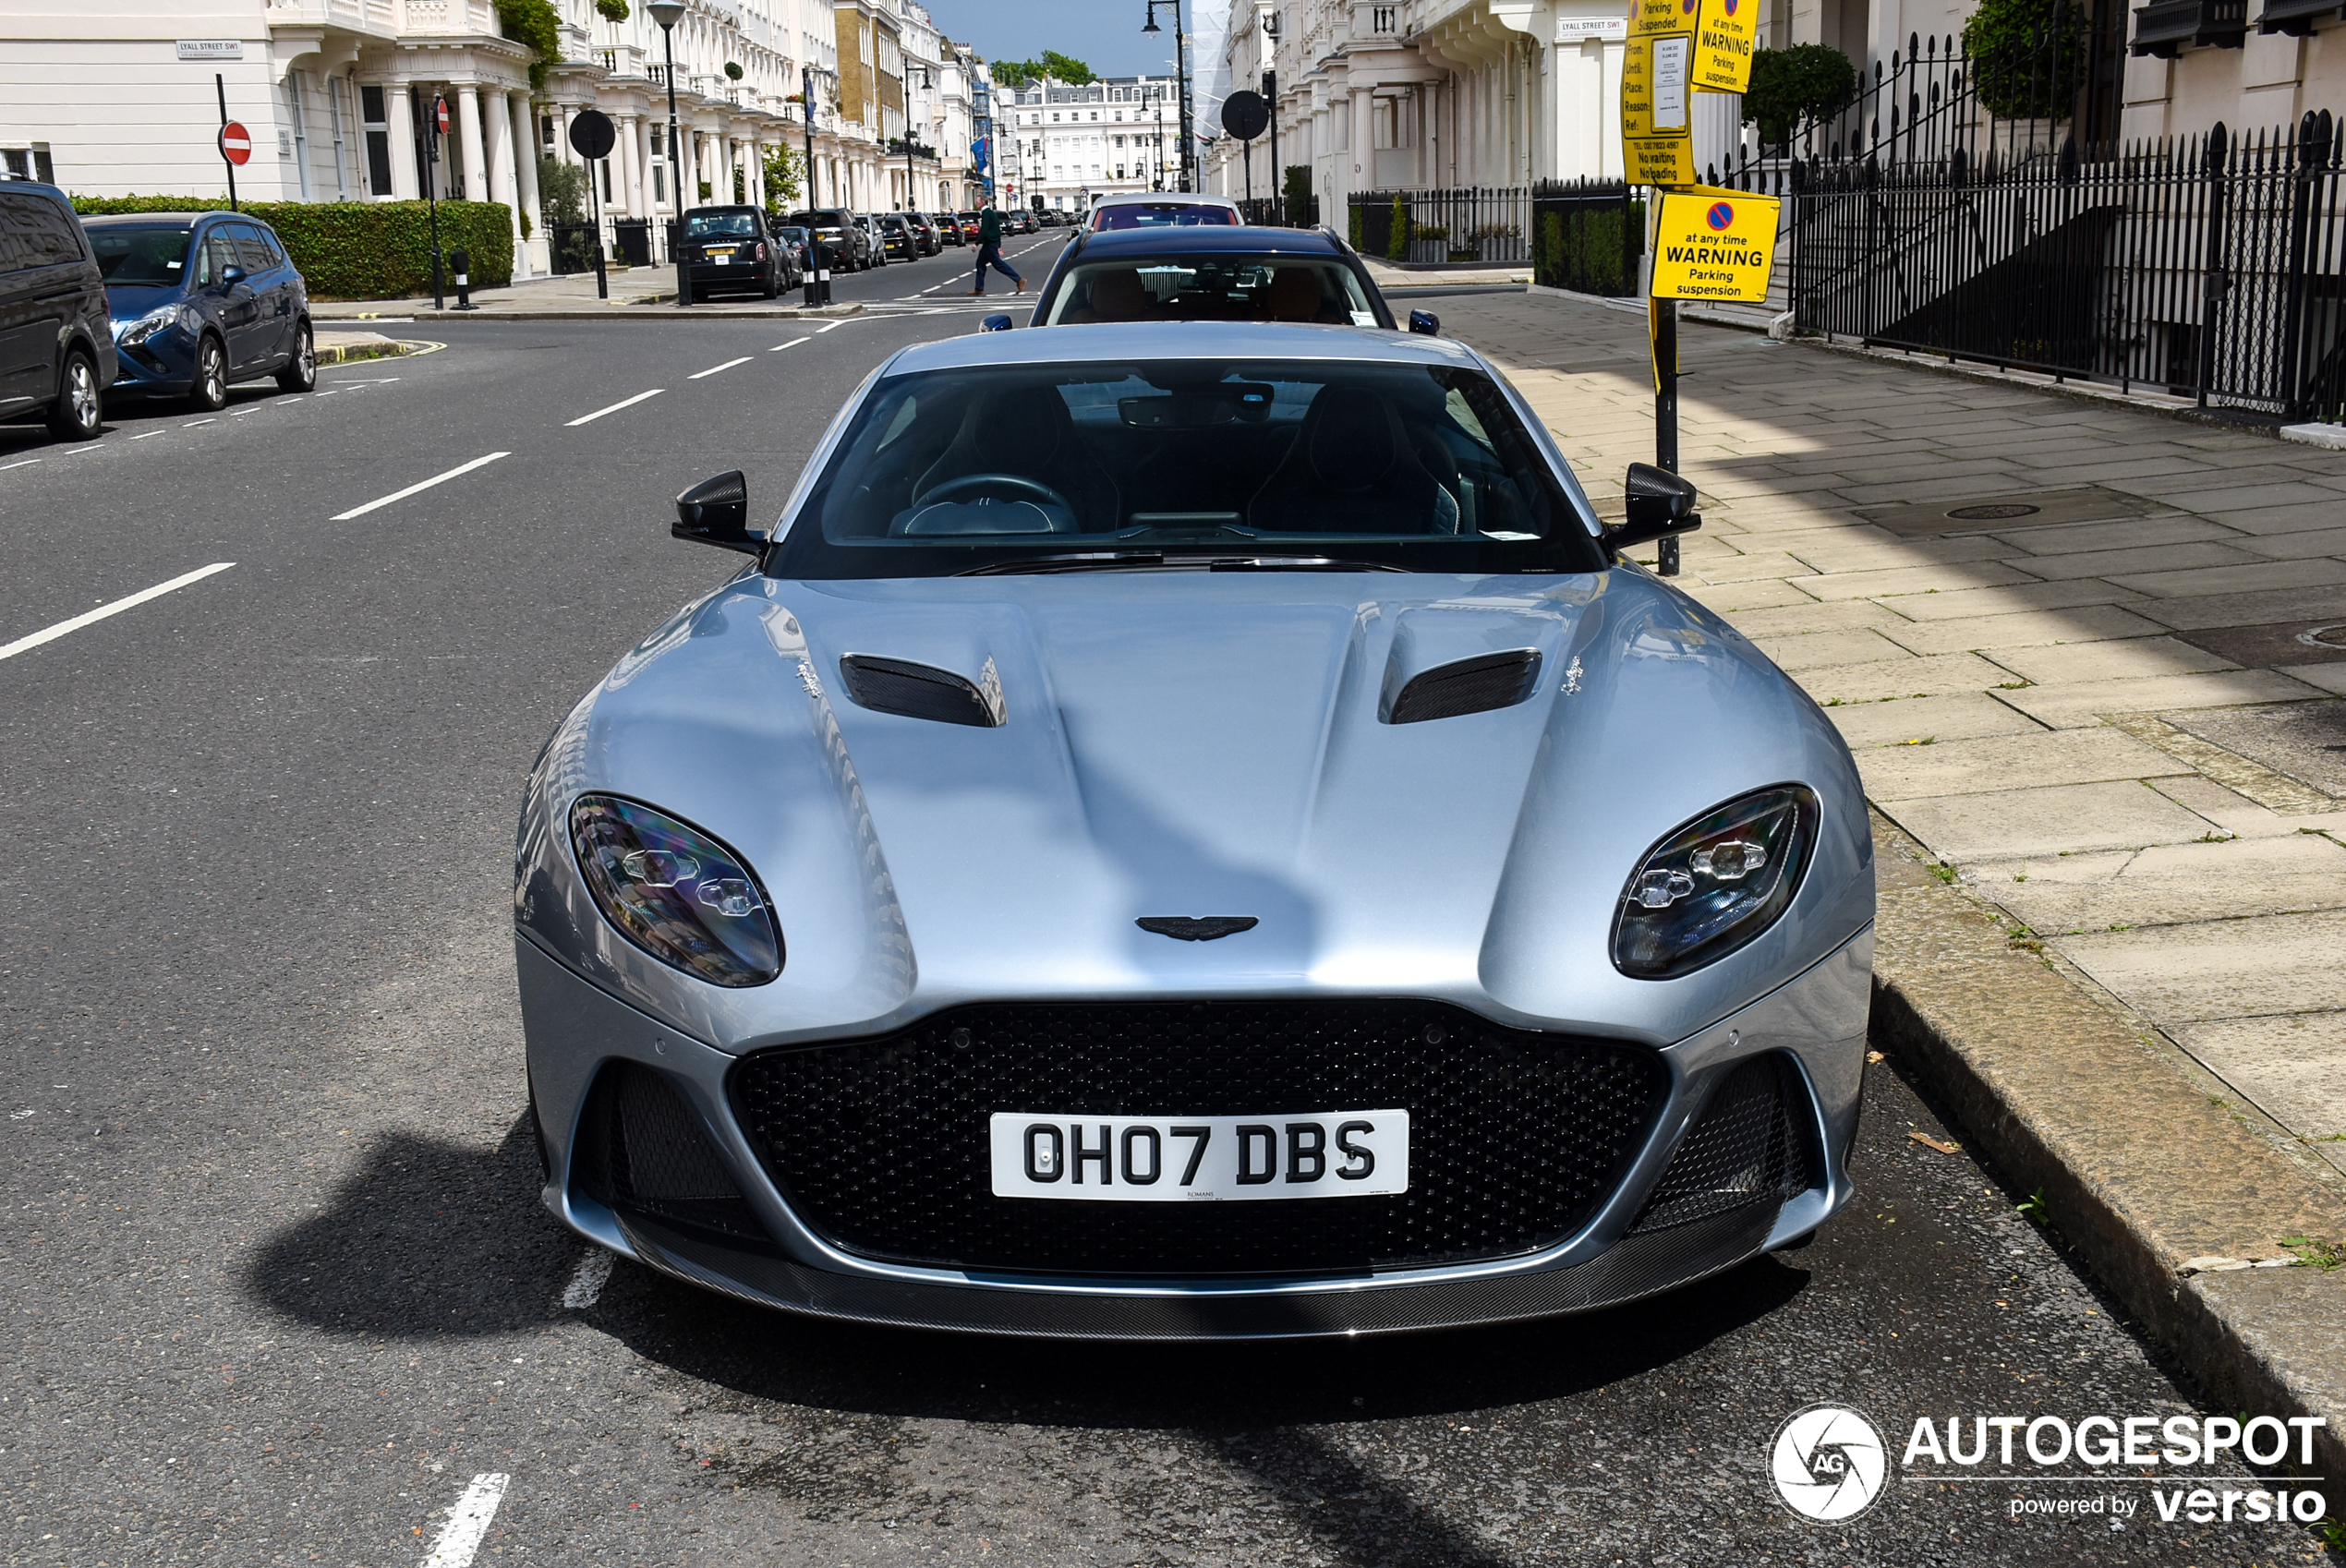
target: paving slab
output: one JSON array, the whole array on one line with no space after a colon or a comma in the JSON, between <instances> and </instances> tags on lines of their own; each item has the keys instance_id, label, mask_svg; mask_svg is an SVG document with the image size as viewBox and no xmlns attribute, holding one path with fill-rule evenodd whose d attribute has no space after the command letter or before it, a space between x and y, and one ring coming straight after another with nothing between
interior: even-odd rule
<instances>
[{"instance_id":1,"label":"paving slab","mask_svg":"<svg viewBox=\"0 0 2346 1568\"><path fill-rule=\"evenodd\" d=\"M1732 610L1814 606L1819 600L1785 581L1759 579L1745 582L1713 585L1696 580L1683 583L1683 590L1698 601L1724 614Z\"/></svg>"},{"instance_id":2,"label":"paving slab","mask_svg":"<svg viewBox=\"0 0 2346 1568\"><path fill-rule=\"evenodd\" d=\"M1893 660L1912 664L1917 656L1870 629L1826 630L1798 634L1753 638L1756 645L1780 668L1791 671Z\"/></svg>"},{"instance_id":3,"label":"paving slab","mask_svg":"<svg viewBox=\"0 0 2346 1568\"><path fill-rule=\"evenodd\" d=\"M2212 539L2239 541L2242 532L2201 517L2175 514L2130 518L2121 522L2085 522L2001 529L1994 537L2004 544L2033 555L2064 555L2176 544Z\"/></svg>"},{"instance_id":4,"label":"paving slab","mask_svg":"<svg viewBox=\"0 0 2346 1568\"><path fill-rule=\"evenodd\" d=\"M2000 672L1975 655L1966 653L1924 657L1907 656L1898 649L1899 657L1886 660L1818 668L1802 668L1794 676L1809 694L1825 706L1928 697L1978 691Z\"/></svg>"},{"instance_id":5,"label":"paving slab","mask_svg":"<svg viewBox=\"0 0 2346 1568\"><path fill-rule=\"evenodd\" d=\"M1919 621L1954 620L2119 603L2138 609L2146 597L2091 578L2062 582L2028 581L2007 586L1904 596L1896 603L1897 613Z\"/></svg>"},{"instance_id":6,"label":"paving slab","mask_svg":"<svg viewBox=\"0 0 2346 1568\"><path fill-rule=\"evenodd\" d=\"M1803 587L1817 597L1825 599L1948 594L2038 582L2028 572L2011 565L1993 561L1953 564L1928 564L1822 574L1803 581Z\"/></svg>"},{"instance_id":7,"label":"paving slab","mask_svg":"<svg viewBox=\"0 0 2346 1568\"><path fill-rule=\"evenodd\" d=\"M2103 716L2132 712L2156 712L2304 700L2318 695L2313 687L2278 672L2262 669L2205 674L2098 681L2027 687L2006 694L2005 700L2051 727L2076 727L2099 723Z\"/></svg>"},{"instance_id":8,"label":"paving slab","mask_svg":"<svg viewBox=\"0 0 2346 1568\"><path fill-rule=\"evenodd\" d=\"M2252 564L2209 566L2195 569L2133 573L2108 577L2114 585L2160 599L2245 593L2267 589L2296 590L2308 586L2346 583L2346 561L2319 558L2302 561L2262 561Z\"/></svg>"},{"instance_id":9,"label":"paving slab","mask_svg":"<svg viewBox=\"0 0 2346 1568\"><path fill-rule=\"evenodd\" d=\"M2239 1086L2284 1125L2303 1128L2309 1146L2346 1170L2346 1122L2337 1109L2346 1103L2346 1017L2333 1012L2279 1017L2232 1019L2188 1024L2179 1029L2178 1037L2191 1053L2231 1083Z\"/></svg>"},{"instance_id":10,"label":"paving slab","mask_svg":"<svg viewBox=\"0 0 2346 1568\"><path fill-rule=\"evenodd\" d=\"M2346 585L2328 585L2244 593L2229 593L2174 598L2129 597L2127 601L2135 611L2171 628L2184 630L2260 623L2306 617L2346 617Z\"/></svg>"},{"instance_id":11,"label":"paving slab","mask_svg":"<svg viewBox=\"0 0 2346 1568\"><path fill-rule=\"evenodd\" d=\"M2191 842L2213 830L2209 823L2138 781L2113 781L2023 788L1974 794L1880 801L1881 809L1941 859L1961 865L1977 861L2014 859L2072 851Z\"/></svg>"},{"instance_id":12,"label":"paving slab","mask_svg":"<svg viewBox=\"0 0 2346 1568\"><path fill-rule=\"evenodd\" d=\"M2185 924L2159 925L2063 939L2062 949L2078 966L2157 1022L2185 1022L2346 1010L2346 909Z\"/></svg>"},{"instance_id":13,"label":"paving slab","mask_svg":"<svg viewBox=\"0 0 2346 1568\"><path fill-rule=\"evenodd\" d=\"M2089 605L2063 610L2030 611L1945 621L1905 621L1879 626L1884 635L1917 653L2000 650L2155 635L2165 630L2160 624L2117 605Z\"/></svg>"},{"instance_id":14,"label":"paving slab","mask_svg":"<svg viewBox=\"0 0 2346 1568\"><path fill-rule=\"evenodd\" d=\"M1979 866L1971 874L1981 892L2013 911L2042 935L2105 934L2114 926L2145 927L2346 907L2346 848L2324 837L2292 832L2285 837L2243 838L2117 850L2050 855Z\"/></svg>"},{"instance_id":15,"label":"paving slab","mask_svg":"<svg viewBox=\"0 0 2346 1568\"><path fill-rule=\"evenodd\" d=\"M1933 740L1930 744L1893 746L1865 751L1857 758L1869 795L1910 803L1923 798L2009 791L2014 780L2025 779L2032 786L2101 782L2190 772L2189 766L2169 754L2111 729L2053 730L1972 740Z\"/></svg>"},{"instance_id":16,"label":"paving slab","mask_svg":"<svg viewBox=\"0 0 2346 1568\"><path fill-rule=\"evenodd\" d=\"M1842 706L1826 711L1853 751L1928 741L1937 743L1992 735L2045 732L2045 727L2004 703L1979 692L1967 692L1943 696Z\"/></svg>"},{"instance_id":17,"label":"paving slab","mask_svg":"<svg viewBox=\"0 0 2346 1568\"><path fill-rule=\"evenodd\" d=\"M1995 663L2039 685L2202 673L2235 669L2240 666L2222 656L2170 636L2147 636L1996 650L1992 657Z\"/></svg>"},{"instance_id":18,"label":"paving slab","mask_svg":"<svg viewBox=\"0 0 2346 1568\"><path fill-rule=\"evenodd\" d=\"M2257 565L2265 558L2220 539L2202 539L2097 550L2021 556L2008 549L2001 552L2033 574L2048 580L2096 577L2116 580L2126 573L2157 573L2229 566Z\"/></svg>"}]
</instances>

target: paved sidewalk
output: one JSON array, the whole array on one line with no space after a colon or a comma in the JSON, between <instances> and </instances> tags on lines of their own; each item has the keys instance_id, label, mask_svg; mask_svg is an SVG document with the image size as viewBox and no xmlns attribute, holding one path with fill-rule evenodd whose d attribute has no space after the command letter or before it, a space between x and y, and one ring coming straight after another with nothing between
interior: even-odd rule
<instances>
[{"instance_id":1,"label":"paved sidewalk","mask_svg":"<svg viewBox=\"0 0 2346 1568\"><path fill-rule=\"evenodd\" d=\"M2012 918L2013 935L2106 988L2314 1152L2346 1169L2346 453L1743 332L1692 327L1683 333L1682 467L1704 492L1705 528L1686 542L1684 585L1751 637L1831 709L1880 809ZM1456 300L1445 326L1506 361L1601 501L1617 496L1625 465L1652 456L1651 397L1642 316L1544 296Z\"/></svg>"}]
</instances>

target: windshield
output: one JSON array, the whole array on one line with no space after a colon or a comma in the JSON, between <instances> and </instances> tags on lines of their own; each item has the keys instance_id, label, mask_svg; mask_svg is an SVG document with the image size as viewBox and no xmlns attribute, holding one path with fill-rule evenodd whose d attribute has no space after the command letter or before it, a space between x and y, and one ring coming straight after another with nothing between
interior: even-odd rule
<instances>
[{"instance_id":1,"label":"windshield","mask_svg":"<svg viewBox=\"0 0 2346 1568\"><path fill-rule=\"evenodd\" d=\"M1096 230L1123 230L1152 227L1208 225L1235 225L1240 222L1234 211L1227 207L1174 202L1136 202L1105 205L1095 211L1092 226Z\"/></svg>"},{"instance_id":2,"label":"windshield","mask_svg":"<svg viewBox=\"0 0 2346 1568\"><path fill-rule=\"evenodd\" d=\"M804 579L941 575L973 570L1055 569L1034 558L1088 554L1093 564L1163 565L1162 558L1333 558L1348 564L1452 573L1597 571L1604 563L1590 531L1495 382L1477 369L1341 362L1181 360L971 368L886 378L865 401L768 564L775 575Z\"/></svg>"},{"instance_id":3,"label":"windshield","mask_svg":"<svg viewBox=\"0 0 2346 1568\"><path fill-rule=\"evenodd\" d=\"M1046 325L1181 320L1305 322L1376 327L1381 324L1355 273L1339 262L1261 258L1188 256L1158 259L1122 259L1072 267L1046 304Z\"/></svg>"},{"instance_id":4,"label":"windshield","mask_svg":"<svg viewBox=\"0 0 2346 1568\"><path fill-rule=\"evenodd\" d=\"M756 213L745 211L692 212L686 217L685 231L688 236L753 236L758 232Z\"/></svg>"},{"instance_id":5,"label":"windshield","mask_svg":"<svg viewBox=\"0 0 2346 1568\"><path fill-rule=\"evenodd\" d=\"M187 227L106 227L91 229L89 235L103 278L109 283L146 285L176 284L183 279L191 229Z\"/></svg>"}]
</instances>

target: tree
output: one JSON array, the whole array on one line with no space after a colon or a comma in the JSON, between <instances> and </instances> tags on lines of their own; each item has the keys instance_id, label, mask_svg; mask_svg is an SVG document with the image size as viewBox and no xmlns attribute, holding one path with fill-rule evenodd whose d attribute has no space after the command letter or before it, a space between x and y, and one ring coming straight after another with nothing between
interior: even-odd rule
<instances>
[{"instance_id":1,"label":"tree","mask_svg":"<svg viewBox=\"0 0 2346 1568\"><path fill-rule=\"evenodd\" d=\"M1753 56L1748 85L1742 98L1742 123L1757 123L1763 147L1784 147L1798 122L1836 110L1855 94L1856 78L1854 66L1842 51L1821 44L1799 44L1784 50L1760 49Z\"/></svg>"},{"instance_id":2,"label":"tree","mask_svg":"<svg viewBox=\"0 0 2346 1568\"><path fill-rule=\"evenodd\" d=\"M597 13L607 20L614 23L624 22L631 14L628 0L594 0L594 7Z\"/></svg>"},{"instance_id":3,"label":"tree","mask_svg":"<svg viewBox=\"0 0 2346 1568\"><path fill-rule=\"evenodd\" d=\"M533 92L542 86L547 66L562 58L560 30L562 19L549 0L495 0L495 9L501 30L505 37L527 46L535 55L528 67L529 80Z\"/></svg>"},{"instance_id":4,"label":"tree","mask_svg":"<svg viewBox=\"0 0 2346 1568\"><path fill-rule=\"evenodd\" d=\"M997 62L992 68L993 80L1016 90L1023 90L1033 86L1046 77L1061 85L1077 86L1088 85L1098 79L1094 72L1084 63L1058 52L1046 50L1038 60Z\"/></svg>"},{"instance_id":5,"label":"tree","mask_svg":"<svg viewBox=\"0 0 2346 1568\"><path fill-rule=\"evenodd\" d=\"M586 222L587 175L584 165L549 155L541 157L538 180L542 215L547 226L581 224Z\"/></svg>"},{"instance_id":6,"label":"tree","mask_svg":"<svg viewBox=\"0 0 2346 1568\"><path fill-rule=\"evenodd\" d=\"M2087 30L2086 14L2070 0L1984 0L1965 24L1961 37L1980 100L1996 115L2006 118L2066 118L2084 81L2084 49Z\"/></svg>"},{"instance_id":7,"label":"tree","mask_svg":"<svg viewBox=\"0 0 2346 1568\"><path fill-rule=\"evenodd\" d=\"M786 145L768 151L764 159L764 175L769 213L779 219L799 207L804 162L803 153Z\"/></svg>"}]
</instances>

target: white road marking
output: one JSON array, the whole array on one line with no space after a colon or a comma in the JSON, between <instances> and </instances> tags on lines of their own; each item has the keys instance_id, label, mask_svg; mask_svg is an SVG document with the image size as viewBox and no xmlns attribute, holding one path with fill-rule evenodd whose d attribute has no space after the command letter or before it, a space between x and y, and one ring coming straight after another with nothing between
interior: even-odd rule
<instances>
[{"instance_id":1,"label":"white road marking","mask_svg":"<svg viewBox=\"0 0 2346 1568\"><path fill-rule=\"evenodd\" d=\"M490 1473L477 1475L451 1513L430 1555L424 1560L423 1568L469 1568L511 1481L507 1474Z\"/></svg>"},{"instance_id":2,"label":"white road marking","mask_svg":"<svg viewBox=\"0 0 2346 1568\"><path fill-rule=\"evenodd\" d=\"M212 416L189 422L182 428L192 428L215 422Z\"/></svg>"},{"instance_id":3,"label":"white road marking","mask_svg":"<svg viewBox=\"0 0 2346 1568\"><path fill-rule=\"evenodd\" d=\"M560 1304L564 1309L578 1310L593 1307L611 1275L614 1254L599 1247L591 1247L582 1258L574 1274L562 1292Z\"/></svg>"},{"instance_id":4,"label":"white road marking","mask_svg":"<svg viewBox=\"0 0 2346 1568\"><path fill-rule=\"evenodd\" d=\"M0 659L5 659L62 637L73 632L233 567L236 562L217 562L97 608L0 646Z\"/></svg>"},{"instance_id":5,"label":"white road marking","mask_svg":"<svg viewBox=\"0 0 2346 1568\"><path fill-rule=\"evenodd\" d=\"M846 319L842 318L829 322L816 330L817 334L826 333L846 323Z\"/></svg>"},{"instance_id":6,"label":"white road marking","mask_svg":"<svg viewBox=\"0 0 2346 1568\"><path fill-rule=\"evenodd\" d=\"M331 389L318 392L314 395L320 397L331 395L335 395L341 389L338 388L334 389Z\"/></svg>"},{"instance_id":7,"label":"white road marking","mask_svg":"<svg viewBox=\"0 0 2346 1568\"><path fill-rule=\"evenodd\" d=\"M805 335L776 345L768 352L779 352L811 340Z\"/></svg>"},{"instance_id":8,"label":"white road marking","mask_svg":"<svg viewBox=\"0 0 2346 1568\"><path fill-rule=\"evenodd\" d=\"M575 428L643 402L660 394L665 389L652 389L565 423L565 428Z\"/></svg>"},{"instance_id":9,"label":"white road marking","mask_svg":"<svg viewBox=\"0 0 2346 1568\"><path fill-rule=\"evenodd\" d=\"M494 452L411 486L333 516L332 522L352 520L483 466L512 453L505 452Z\"/></svg>"},{"instance_id":10,"label":"white road marking","mask_svg":"<svg viewBox=\"0 0 2346 1568\"><path fill-rule=\"evenodd\" d=\"M148 439L165 433L162 431L150 431L129 438L134 441Z\"/></svg>"},{"instance_id":11,"label":"white road marking","mask_svg":"<svg viewBox=\"0 0 2346 1568\"><path fill-rule=\"evenodd\" d=\"M28 459L4 464L0 464L0 471L36 464L43 460L38 459Z\"/></svg>"},{"instance_id":12,"label":"white road marking","mask_svg":"<svg viewBox=\"0 0 2346 1568\"><path fill-rule=\"evenodd\" d=\"M692 374L688 379L697 380L711 376L743 363L748 362L749 356L740 356L699 372Z\"/></svg>"}]
</instances>

